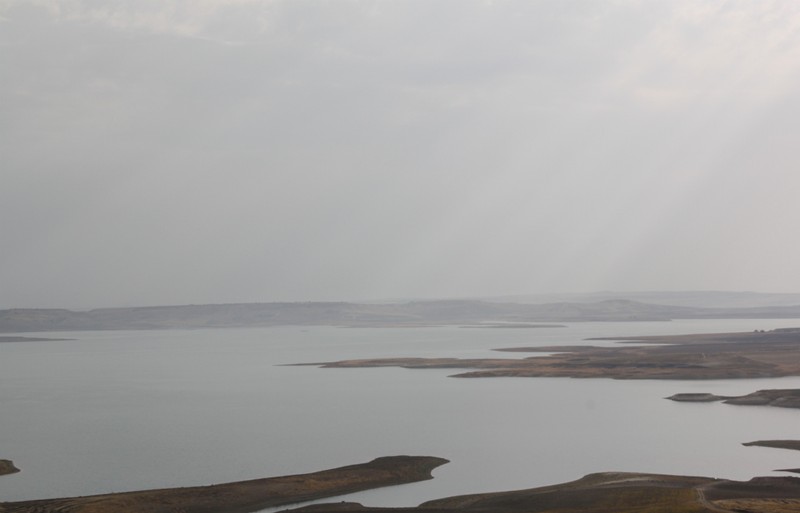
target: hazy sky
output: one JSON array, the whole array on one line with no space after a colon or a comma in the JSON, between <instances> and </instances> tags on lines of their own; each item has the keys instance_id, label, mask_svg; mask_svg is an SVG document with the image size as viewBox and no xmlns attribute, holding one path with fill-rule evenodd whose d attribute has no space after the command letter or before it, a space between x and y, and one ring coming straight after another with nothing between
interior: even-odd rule
<instances>
[{"instance_id":1,"label":"hazy sky","mask_svg":"<svg viewBox=\"0 0 800 513\"><path fill-rule=\"evenodd\" d=\"M0 308L117 306L158 304L469 296L566 291L684 289L800 292L800 1L786 1L273 0L0 0Z\"/></svg>"}]
</instances>

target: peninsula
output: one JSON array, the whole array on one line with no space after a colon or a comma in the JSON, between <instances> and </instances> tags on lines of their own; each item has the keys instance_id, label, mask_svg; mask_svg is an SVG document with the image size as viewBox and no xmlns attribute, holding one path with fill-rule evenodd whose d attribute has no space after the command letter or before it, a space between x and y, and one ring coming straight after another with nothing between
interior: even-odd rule
<instances>
[{"instance_id":1,"label":"peninsula","mask_svg":"<svg viewBox=\"0 0 800 513\"><path fill-rule=\"evenodd\" d=\"M0 513L144 513L247 513L267 508L340 495L375 488L432 479L431 471L449 461L433 457L394 456L378 458L370 462L307 474L268 478L206 486L114 493L93 496L0 503Z\"/></svg>"},{"instance_id":2,"label":"peninsula","mask_svg":"<svg viewBox=\"0 0 800 513\"><path fill-rule=\"evenodd\" d=\"M469 372L458 373L453 377L551 377L641 379L722 379L800 376L800 329L792 329L737 333L628 337L596 340L614 340L625 343L647 343L647 346L621 345L617 347L568 346L521 347L496 349L503 352L556 353L519 359L501 358L469 359L447 358L393 358L350 360L305 364L331 368L380 367L401 367L414 369L435 368L465 369Z\"/></svg>"},{"instance_id":3,"label":"peninsula","mask_svg":"<svg viewBox=\"0 0 800 513\"><path fill-rule=\"evenodd\" d=\"M760 440L756 441L744 443L741 445L748 446L754 446L774 448L794 450L800 450L800 440Z\"/></svg>"},{"instance_id":4,"label":"peninsula","mask_svg":"<svg viewBox=\"0 0 800 513\"><path fill-rule=\"evenodd\" d=\"M769 406L787 408L800 408L800 389L767 389L740 396L723 396L706 393L684 393L676 394L666 398L674 401L683 402L716 402L720 401L727 404L742 405Z\"/></svg>"},{"instance_id":5,"label":"peninsula","mask_svg":"<svg viewBox=\"0 0 800 513\"><path fill-rule=\"evenodd\" d=\"M696 513L729 512L788 513L800 510L800 477L758 477L745 482L699 477L617 472L602 472L588 475L573 482L521 490L483 493L443 498L426 502L416 507L387 508L342 502L318 504L287 510L293 513L388 513L646 513ZM0 513L246 513L269 507L332 496L375 487L429 479L431 470L447 462L439 457L386 457L368 463L308 474L273 478L211 486L109 494L99 496L6 503L0 503Z\"/></svg>"}]
</instances>

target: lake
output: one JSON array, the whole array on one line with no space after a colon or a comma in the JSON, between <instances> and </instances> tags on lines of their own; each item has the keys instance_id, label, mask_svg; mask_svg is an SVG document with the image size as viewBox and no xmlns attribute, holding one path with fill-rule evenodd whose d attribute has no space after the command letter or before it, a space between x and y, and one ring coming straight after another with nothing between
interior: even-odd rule
<instances>
[{"instance_id":1,"label":"lake","mask_svg":"<svg viewBox=\"0 0 800 513\"><path fill-rule=\"evenodd\" d=\"M589 337L744 331L800 326L800 321L767 319L616 323L569 323L564 328L470 329L456 327L386 328L293 327L152 331L111 331L23 334L28 336L67 337L72 341L0 343L0 458L12 459L23 472L0 478L0 500L9 501L169 487L201 485L313 471L368 461L378 456L406 454L440 456L452 461L436 470L431 481L358 493L334 500L354 500L371 505L406 506L449 495L532 487L573 480L593 471L655 472L741 479L772 474L774 469L800 467L800 452L740 445L751 440L796 438L800 411L779 408L677 403L662 398L679 392L706 392L735 395L766 388L800 388L800 378L699 381L620 381L605 379L534 378L452 379L453 369L408 370L395 368L329 369L284 364L381 357L524 357L528 354L491 352L491 348L579 344Z\"/></svg>"}]
</instances>

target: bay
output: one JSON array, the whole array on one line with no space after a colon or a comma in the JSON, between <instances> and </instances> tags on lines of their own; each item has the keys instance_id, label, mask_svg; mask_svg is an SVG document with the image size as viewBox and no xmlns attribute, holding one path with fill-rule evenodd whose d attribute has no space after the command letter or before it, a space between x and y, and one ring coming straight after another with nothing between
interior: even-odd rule
<instances>
[{"instance_id":1,"label":"bay","mask_svg":"<svg viewBox=\"0 0 800 513\"><path fill-rule=\"evenodd\" d=\"M206 330L66 332L23 335L72 338L76 340L0 344L0 457L14 460L23 472L0 478L0 500L9 501L217 483L313 471L366 461L379 456L402 454L441 456L452 462L436 470L431 481L358 493L336 500L354 500L371 505L406 506L449 495L540 486L577 479L586 473L611 470L667 473L743 479L800 466L800 453L740 445L750 440L795 438L799 411L778 408L676 403L662 398L679 392L705 392L734 395L766 388L800 388L800 378L745 380L679 381L542 378L453 379L453 369L324 369L284 364L378 357L523 357L528 355L492 352L499 347L583 344L590 337L746 331L800 326L800 320L765 320L761 319L618 323L571 323L562 328L470 329L455 327L386 328L289 327Z\"/></svg>"}]
</instances>

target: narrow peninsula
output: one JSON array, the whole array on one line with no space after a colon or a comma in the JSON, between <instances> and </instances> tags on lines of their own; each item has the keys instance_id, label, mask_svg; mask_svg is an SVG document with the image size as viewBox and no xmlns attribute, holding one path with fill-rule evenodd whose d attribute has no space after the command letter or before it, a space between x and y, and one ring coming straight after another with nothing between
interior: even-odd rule
<instances>
[{"instance_id":1,"label":"narrow peninsula","mask_svg":"<svg viewBox=\"0 0 800 513\"><path fill-rule=\"evenodd\" d=\"M211 513L247 513L267 508L330 497L369 489L432 479L431 471L449 461L441 458L421 456L395 456L378 458L370 462L307 474L268 478L206 486L127 492L92 496L0 503L0 513Z\"/></svg>"},{"instance_id":2,"label":"narrow peninsula","mask_svg":"<svg viewBox=\"0 0 800 513\"><path fill-rule=\"evenodd\" d=\"M521 347L496 349L503 352L555 353L519 359L502 358L467 359L451 358L417 358L413 357L349 360L308 364L329 368L386 367L401 367L414 369L437 368L450 368L468 370L453 376L470 378L487 377L561 377L586 378L699 380L706 379L733 379L800 376L800 329L738 333L629 337L596 340L614 340L626 344L614 347L570 346ZM645 343L648 345L630 345L634 343Z\"/></svg>"},{"instance_id":3,"label":"narrow peninsula","mask_svg":"<svg viewBox=\"0 0 800 513\"><path fill-rule=\"evenodd\" d=\"M767 389L740 396L724 396L707 393L679 393L666 398L678 402L722 402L727 404L740 405L763 406L769 406L785 408L800 408L800 389Z\"/></svg>"},{"instance_id":4,"label":"narrow peninsula","mask_svg":"<svg viewBox=\"0 0 800 513\"><path fill-rule=\"evenodd\" d=\"M744 443L741 445L748 446L756 446L763 447L784 449L795 450L800 450L800 440L759 440L761 441L756 441Z\"/></svg>"}]
</instances>

